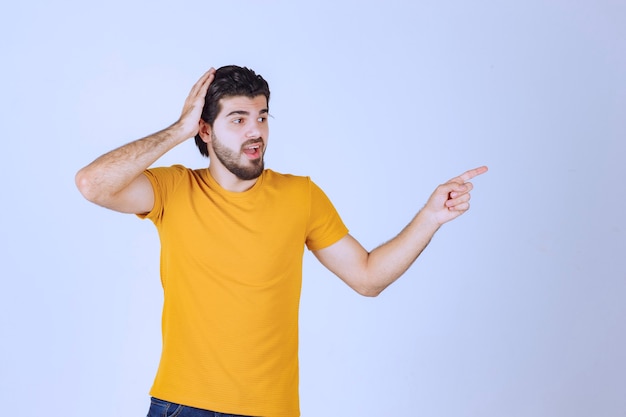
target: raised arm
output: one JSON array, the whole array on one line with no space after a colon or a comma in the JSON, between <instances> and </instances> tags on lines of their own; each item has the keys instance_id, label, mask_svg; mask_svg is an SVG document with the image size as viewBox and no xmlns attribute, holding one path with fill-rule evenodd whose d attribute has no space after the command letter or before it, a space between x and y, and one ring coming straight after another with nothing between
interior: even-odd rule
<instances>
[{"instance_id":1,"label":"raised arm","mask_svg":"<svg viewBox=\"0 0 626 417\"><path fill-rule=\"evenodd\" d=\"M366 251L356 239L349 235L329 247L313 252L321 263L338 276L357 292L366 296L376 296L403 274L424 250L438 229L445 223L461 215L469 209L470 191L474 188L469 180L487 171L487 167L483 166L466 172L437 187L422 210L420 210L410 223L394 238L370 252Z\"/></svg>"},{"instance_id":2,"label":"raised arm","mask_svg":"<svg viewBox=\"0 0 626 417\"><path fill-rule=\"evenodd\" d=\"M146 137L127 144L101 156L78 172L75 179L77 187L87 200L110 209L127 213L146 213L152 209L154 202L154 196L151 184L147 178L142 173L160 157L177 145L196 135L198 129L205 98L208 88L214 77L215 71L212 67L195 84L186 100L180 117L175 123L163 130Z\"/></svg>"}]
</instances>

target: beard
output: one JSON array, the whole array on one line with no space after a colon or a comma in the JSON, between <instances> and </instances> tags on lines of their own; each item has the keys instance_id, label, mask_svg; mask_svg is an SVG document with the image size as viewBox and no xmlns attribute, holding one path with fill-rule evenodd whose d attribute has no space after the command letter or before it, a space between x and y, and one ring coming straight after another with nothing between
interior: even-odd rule
<instances>
[{"instance_id":1,"label":"beard","mask_svg":"<svg viewBox=\"0 0 626 417\"><path fill-rule=\"evenodd\" d=\"M264 162L263 158L264 154L264 148L259 151L261 151L261 155L258 159L248 160L243 163L241 161L242 150L238 153L228 148L220 142L214 133L211 143L216 156L221 163L233 174L239 179L245 181L258 178L262 173L264 169ZM259 142L259 140L249 140L242 145L241 150L244 147L253 143Z\"/></svg>"}]
</instances>

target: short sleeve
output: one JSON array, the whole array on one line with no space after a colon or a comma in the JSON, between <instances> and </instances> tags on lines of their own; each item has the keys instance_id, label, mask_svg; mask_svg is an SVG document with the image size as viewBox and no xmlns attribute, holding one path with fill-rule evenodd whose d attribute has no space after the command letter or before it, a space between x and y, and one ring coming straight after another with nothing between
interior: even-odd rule
<instances>
[{"instance_id":1,"label":"short sleeve","mask_svg":"<svg viewBox=\"0 0 626 417\"><path fill-rule=\"evenodd\" d=\"M154 205L151 211L147 213L136 214L140 219L149 219L155 223L160 222L168 199L174 192L188 169L181 165L175 165L170 167L160 167L147 169L143 173L148 179L152 185L154 196Z\"/></svg>"},{"instance_id":2,"label":"short sleeve","mask_svg":"<svg viewBox=\"0 0 626 417\"><path fill-rule=\"evenodd\" d=\"M306 243L308 249L313 251L325 248L335 243L348 234L348 230L332 203L325 193L312 181L310 181L310 212L307 226Z\"/></svg>"}]
</instances>

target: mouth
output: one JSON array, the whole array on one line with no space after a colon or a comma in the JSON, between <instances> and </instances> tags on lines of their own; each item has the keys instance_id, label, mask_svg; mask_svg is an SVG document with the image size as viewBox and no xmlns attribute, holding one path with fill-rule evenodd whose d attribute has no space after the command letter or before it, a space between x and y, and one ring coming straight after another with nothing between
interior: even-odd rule
<instances>
[{"instance_id":1,"label":"mouth","mask_svg":"<svg viewBox=\"0 0 626 417\"><path fill-rule=\"evenodd\" d=\"M262 148L262 142L256 142L245 145L242 149L244 154L250 159L257 159L261 157L262 153L261 154Z\"/></svg>"}]
</instances>

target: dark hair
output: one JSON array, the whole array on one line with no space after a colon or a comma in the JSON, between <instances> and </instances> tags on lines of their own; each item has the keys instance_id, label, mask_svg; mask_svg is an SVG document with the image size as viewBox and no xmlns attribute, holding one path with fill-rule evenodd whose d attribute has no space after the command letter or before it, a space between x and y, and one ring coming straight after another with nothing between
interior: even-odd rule
<instances>
[{"instance_id":1,"label":"dark hair","mask_svg":"<svg viewBox=\"0 0 626 417\"><path fill-rule=\"evenodd\" d=\"M231 65L222 67L216 70L215 77L208 89L206 96L201 118L212 127L215 120L221 109L220 100L227 97L242 96L253 98L260 95L264 95L269 106L270 90L267 82L261 75L257 75L254 71L245 67ZM195 137L195 141L202 155L207 157L209 156L207 144L201 138L198 133Z\"/></svg>"}]
</instances>

